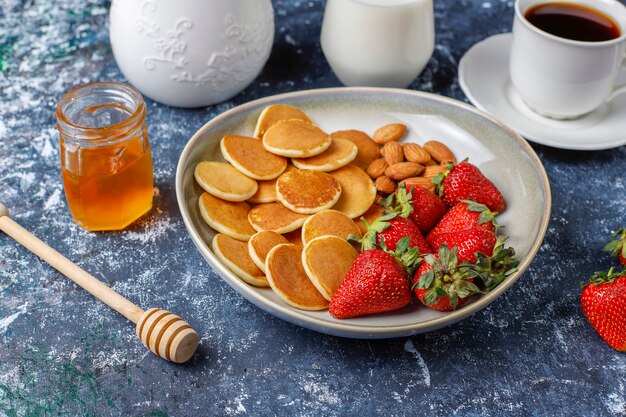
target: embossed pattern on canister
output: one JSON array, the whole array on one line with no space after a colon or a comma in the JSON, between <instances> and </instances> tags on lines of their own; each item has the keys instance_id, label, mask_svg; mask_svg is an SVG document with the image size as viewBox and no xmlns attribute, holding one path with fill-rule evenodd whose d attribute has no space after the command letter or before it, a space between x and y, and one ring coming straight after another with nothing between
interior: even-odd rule
<instances>
[{"instance_id":1,"label":"embossed pattern on canister","mask_svg":"<svg viewBox=\"0 0 626 417\"><path fill-rule=\"evenodd\" d=\"M113 0L110 12L110 39L114 56L119 67L128 80L145 95L164 104L180 107L200 107L224 101L237 94L251 83L261 71L270 54L274 37L274 18L271 0L176 0L151 0L133 1Z\"/></svg>"}]
</instances>

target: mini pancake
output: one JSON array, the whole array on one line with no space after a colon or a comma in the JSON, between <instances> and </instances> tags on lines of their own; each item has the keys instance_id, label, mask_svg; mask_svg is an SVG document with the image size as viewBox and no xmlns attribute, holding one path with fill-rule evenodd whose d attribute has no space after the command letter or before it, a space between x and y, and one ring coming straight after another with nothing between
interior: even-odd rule
<instances>
[{"instance_id":1,"label":"mini pancake","mask_svg":"<svg viewBox=\"0 0 626 417\"><path fill-rule=\"evenodd\" d=\"M313 124L307 115L301 110L293 106L282 104L274 104L266 107L261 113L258 118L254 133L254 137L261 138L268 128L277 122L282 120L297 119L308 123Z\"/></svg>"},{"instance_id":2,"label":"mini pancake","mask_svg":"<svg viewBox=\"0 0 626 417\"><path fill-rule=\"evenodd\" d=\"M368 175L361 169L353 165L348 165L330 173L341 185L342 193L339 199L333 208L344 213L349 217L354 219L366 212L374 202L376 197L376 188Z\"/></svg>"},{"instance_id":3,"label":"mini pancake","mask_svg":"<svg viewBox=\"0 0 626 417\"><path fill-rule=\"evenodd\" d=\"M384 207L383 207L376 203L373 203L370 207L359 219L356 223L361 233L365 234L367 231L366 227L362 220L363 218L368 224L372 224L375 220L383 215Z\"/></svg>"},{"instance_id":4,"label":"mini pancake","mask_svg":"<svg viewBox=\"0 0 626 417\"><path fill-rule=\"evenodd\" d=\"M303 267L307 275L315 287L326 300L330 301L334 294L342 283L358 254L357 250L345 240L335 236L321 236L310 241L305 247L302 253L302 261Z\"/></svg>"},{"instance_id":5,"label":"mini pancake","mask_svg":"<svg viewBox=\"0 0 626 417\"><path fill-rule=\"evenodd\" d=\"M321 236L332 235L347 240L348 236L352 234L360 238L362 235L358 227L352 219L343 213L335 210L324 210L313 215L306 220L302 227L302 242L304 245L316 238Z\"/></svg>"},{"instance_id":6,"label":"mini pancake","mask_svg":"<svg viewBox=\"0 0 626 417\"><path fill-rule=\"evenodd\" d=\"M277 179L276 187L277 199L285 206L294 212L305 214L312 214L331 207L338 201L342 192L339 182L332 176L324 172L308 170L295 170L283 174Z\"/></svg>"},{"instance_id":7,"label":"mini pancake","mask_svg":"<svg viewBox=\"0 0 626 417\"><path fill-rule=\"evenodd\" d=\"M270 286L279 298L283 300L288 304L294 307L305 310L322 310L327 308L329 304L327 300L323 297L310 280L304 270L302 262L302 250L293 244L281 244L271 249L266 258L266 270L268 282Z\"/></svg>"},{"instance_id":8,"label":"mini pancake","mask_svg":"<svg viewBox=\"0 0 626 417\"><path fill-rule=\"evenodd\" d=\"M261 231L270 230L280 234L287 233L300 228L308 216L291 211L279 202L274 203L270 203L255 205L248 213L248 221L256 231Z\"/></svg>"},{"instance_id":9,"label":"mini pancake","mask_svg":"<svg viewBox=\"0 0 626 417\"><path fill-rule=\"evenodd\" d=\"M332 140L339 138L348 140L354 143L358 148L358 154L352 163L365 171L371 162L380 157L378 145L364 132L357 130L346 130L342 131L338 131L331 134Z\"/></svg>"},{"instance_id":10,"label":"mini pancake","mask_svg":"<svg viewBox=\"0 0 626 417\"><path fill-rule=\"evenodd\" d=\"M255 204L275 202L277 201L276 192L276 184L277 178L265 181L257 181L258 187L257 193L248 199L249 202ZM291 164L289 162L284 172L284 173L292 171L298 169Z\"/></svg>"},{"instance_id":11,"label":"mini pancake","mask_svg":"<svg viewBox=\"0 0 626 417\"><path fill-rule=\"evenodd\" d=\"M261 231L252 236L248 242L248 250L249 256L257 267L262 271L265 272L265 261L267 255L272 248L280 244L290 243L287 239L278 233L271 231Z\"/></svg>"},{"instance_id":12,"label":"mini pancake","mask_svg":"<svg viewBox=\"0 0 626 417\"><path fill-rule=\"evenodd\" d=\"M287 159L281 156L270 153L264 148L262 143L259 139L242 136L232 136L228 135L223 137L219 144L224 158L228 161L238 170L247 176L257 180L269 180L278 177L285 169L287 165Z\"/></svg>"},{"instance_id":13,"label":"mini pancake","mask_svg":"<svg viewBox=\"0 0 626 417\"><path fill-rule=\"evenodd\" d=\"M213 238L212 247L214 253L218 259L226 265L226 267L245 282L252 285L260 287L267 287L268 283L264 273L255 264L248 253L247 248L247 243L230 237L223 234L218 234Z\"/></svg>"},{"instance_id":14,"label":"mini pancake","mask_svg":"<svg viewBox=\"0 0 626 417\"><path fill-rule=\"evenodd\" d=\"M199 209L202 217L208 225L217 231L239 240L247 241L255 232L248 219L248 214L250 210L250 205L245 202L231 202L220 199L208 193L203 193L199 199Z\"/></svg>"},{"instance_id":15,"label":"mini pancake","mask_svg":"<svg viewBox=\"0 0 626 417\"><path fill-rule=\"evenodd\" d=\"M348 140L338 138L332 140L331 145L327 150L318 155L307 158L296 158L292 159L292 162L297 168L315 170L328 172L337 169L346 165L353 161L356 158L358 151L357 145Z\"/></svg>"},{"instance_id":16,"label":"mini pancake","mask_svg":"<svg viewBox=\"0 0 626 417\"><path fill-rule=\"evenodd\" d=\"M277 201L276 192L276 184L277 178L265 181L261 180L257 181L258 187L257 192L247 200L251 203L257 204L262 203L268 203Z\"/></svg>"},{"instance_id":17,"label":"mini pancake","mask_svg":"<svg viewBox=\"0 0 626 417\"><path fill-rule=\"evenodd\" d=\"M262 142L264 147L271 153L288 157L301 158L310 157L321 153L330 147L332 141L330 136L317 127L307 122L295 119L283 120L276 123L269 127L263 136Z\"/></svg>"},{"instance_id":18,"label":"mini pancake","mask_svg":"<svg viewBox=\"0 0 626 417\"><path fill-rule=\"evenodd\" d=\"M283 235L289 242L290 243L294 244L300 248L301 249L303 248L302 235L302 228L299 228L295 230L284 234Z\"/></svg>"},{"instance_id":19,"label":"mini pancake","mask_svg":"<svg viewBox=\"0 0 626 417\"><path fill-rule=\"evenodd\" d=\"M256 181L248 177L240 172L231 165L227 163L210 161L205 161L197 164L194 172L194 176L199 185L206 191L211 194L224 200L237 202L246 200L256 193L258 186Z\"/></svg>"}]
</instances>

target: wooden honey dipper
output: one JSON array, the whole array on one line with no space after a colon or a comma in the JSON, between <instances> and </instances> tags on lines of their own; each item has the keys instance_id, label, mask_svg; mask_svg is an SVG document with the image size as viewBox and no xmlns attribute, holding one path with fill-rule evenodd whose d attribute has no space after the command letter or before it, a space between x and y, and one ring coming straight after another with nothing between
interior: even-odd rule
<instances>
[{"instance_id":1,"label":"wooden honey dipper","mask_svg":"<svg viewBox=\"0 0 626 417\"><path fill-rule=\"evenodd\" d=\"M136 324L136 332L142 343L154 353L162 358L177 363L183 363L190 359L196 350L199 342L199 336L187 323L178 316L162 309L154 308L144 311L140 308L101 282L29 232L10 218L8 209L0 202L0 229L81 287L89 292L98 299Z\"/></svg>"}]
</instances>

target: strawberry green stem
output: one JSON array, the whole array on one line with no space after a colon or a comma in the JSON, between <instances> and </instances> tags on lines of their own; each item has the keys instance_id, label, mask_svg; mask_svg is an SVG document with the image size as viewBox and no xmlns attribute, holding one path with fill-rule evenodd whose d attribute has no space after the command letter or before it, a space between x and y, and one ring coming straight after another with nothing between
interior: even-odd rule
<instances>
[{"instance_id":1,"label":"strawberry green stem","mask_svg":"<svg viewBox=\"0 0 626 417\"><path fill-rule=\"evenodd\" d=\"M626 228L620 228L611 234L610 237L618 238L606 244L603 249L605 251L611 253L611 256L618 257L620 253L624 257L626 258Z\"/></svg>"}]
</instances>

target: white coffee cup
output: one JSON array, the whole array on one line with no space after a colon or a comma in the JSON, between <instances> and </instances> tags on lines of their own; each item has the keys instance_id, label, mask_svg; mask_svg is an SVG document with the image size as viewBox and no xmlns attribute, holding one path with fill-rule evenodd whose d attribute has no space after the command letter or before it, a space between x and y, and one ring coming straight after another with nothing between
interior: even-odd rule
<instances>
[{"instance_id":1,"label":"white coffee cup","mask_svg":"<svg viewBox=\"0 0 626 417\"><path fill-rule=\"evenodd\" d=\"M577 41L553 35L538 28L526 19L525 14L531 7L551 2L547 0L516 0L510 66L510 77L516 91L530 108L541 115L557 119L566 119L579 117L595 110L605 102L626 91L626 86L616 86L620 70L626 69L626 8L616 0L570 0L569 2L596 9L614 20L620 31L620 36L611 40L596 42Z\"/></svg>"},{"instance_id":2,"label":"white coffee cup","mask_svg":"<svg viewBox=\"0 0 626 417\"><path fill-rule=\"evenodd\" d=\"M434 21L432 0L327 0L321 34L321 47L332 69L343 84L353 86L406 87L419 75L429 61L434 49Z\"/></svg>"}]
</instances>

